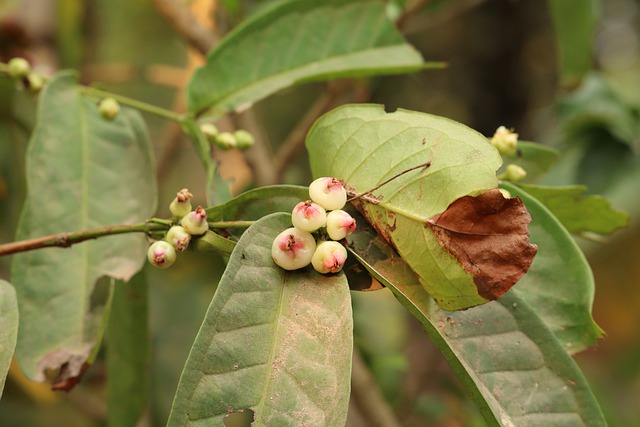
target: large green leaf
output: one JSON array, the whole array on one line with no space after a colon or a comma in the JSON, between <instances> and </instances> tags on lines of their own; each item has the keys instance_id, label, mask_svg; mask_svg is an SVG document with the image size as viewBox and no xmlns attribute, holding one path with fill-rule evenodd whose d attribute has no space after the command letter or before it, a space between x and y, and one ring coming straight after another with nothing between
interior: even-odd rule
<instances>
[{"instance_id":1,"label":"large green leaf","mask_svg":"<svg viewBox=\"0 0 640 427\"><path fill-rule=\"evenodd\" d=\"M591 67L592 63L594 33L597 21L599 0L574 1L558 0L549 0L548 4L553 20L556 33L556 44L558 49L559 67L561 82L564 86L576 86Z\"/></svg>"},{"instance_id":2,"label":"large green leaf","mask_svg":"<svg viewBox=\"0 0 640 427\"><path fill-rule=\"evenodd\" d=\"M610 201L600 195L588 195L582 194L587 190L586 186L577 185L556 187L520 184L520 187L547 207L569 232L578 234L588 232L603 234L610 234L618 229L628 225L629 216L626 212L617 210L612 207Z\"/></svg>"},{"instance_id":3,"label":"large green leaf","mask_svg":"<svg viewBox=\"0 0 640 427\"><path fill-rule=\"evenodd\" d=\"M234 250L192 349L181 378L169 420L168 426L202 425L221 425L228 412L250 409L254 412L256 426L294 425L337 426L345 424L349 398L352 345L352 320L350 294L344 275L322 276L309 268L288 272L276 266L271 259L271 246L276 235L291 224L291 215L280 213L264 217L247 230Z\"/></svg>"},{"instance_id":4,"label":"large green leaf","mask_svg":"<svg viewBox=\"0 0 640 427\"><path fill-rule=\"evenodd\" d=\"M606 424L600 409L580 370L532 307L514 292L518 285L498 300L463 311L450 312L439 309L421 285L417 277L390 246L369 227L360 225L350 239L350 251L376 279L392 290L400 302L417 318L432 341L443 354L470 398L475 403L489 425L526 427L531 426L602 426Z\"/></svg>"},{"instance_id":5,"label":"large green leaf","mask_svg":"<svg viewBox=\"0 0 640 427\"><path fill-rule=\"evenodd\" d=\"M279 90L300 82L340 77L400 73L418 70L425 66L419 53L406 43L386 16L384 2L375 0L298 0L278 3L262 10L234 30L208 55L206 64L195 72L187 91L189 111L195 114L201 114L209 110L212 115L220 115L226 112L243 108Z\"/></svg>"},{"instance_id":6,"label":"large green leaf","mask_svg":"<svg viewBox=\"0 0 640 427\"><path fill-rule=\"evenodd\" d=\"M0 329L0 396L2 396L4 386L7 373L9 369L14 351L18 332L18 309L15 291L13 287L6 281L0 279L0 325L3 325Z\"/></svg>"},{"instance_id":7,"label":"large green leaf","mask_svg":"<svg viewBox=\"0 0 640 427\"><path fill-rule=\"evenodd\" d=\"M307 144L313 176L336 176L358 192L364 192L410 168L431 161L429 168L409 172L385 185L373 194L381 201L357 201L366 218L398 251L420 278L426 289L443 308L457 310L484 303L507 290L526 270L536 249L528 244L526 226L528 215L516 200L506 201L495 192L487 191L497 187L496 171L501 163L501 157L485 137L463 125L441 117L403 110L387 113L379 105L353 105L336 109L319 119L308 134ZM470 245L481 245L480 259L470 257ZM461 238L461 246L457 248L444 247L456 238ZM516 224L519 228L518 234L504 229ZM493 266L485 269L483 261L492 259ZM477 225L489 226L479 232L473 230ZM469 213L482 216L473 218L462 217ZM451 229L463 223L466 229ZM496 295L486 290L503 290ZM500 217L507 212L510 218ZM461 200L465 196L477 196ZM478 208L476 202L485 205Z\"/></svg>"},{"instance_id":8,"label":"large green leaf","mask_svg":"<svg viewBox=\"0 0 640 427\"><path fill-rule=\"evenodd\" d=\"M591 310L594 298L595 286L592 272L585 257L568 232L549 210L537 200L516 186L504 183L503 186L515 196L519 196L524 202L532 217L531 229L531 238L539 247L538 253L528 272L512 290L530 306L556 336L559 341L569 353L575 353L595 344L596 340L601 337L602 332L592 319Z\"/></svg>"},{"instance_id":9,"label":"large green leaf","mask_svg":"<svg viewBox=\"0 0 640 427\"><path fill-rule=\"evenodd\" d=\"M113 121L104 120L100 115L96 103L83 97L76 88L76 74L66 72L58 75L49 82L41 95L37 124L30 143L27 156L27 175L28 193L17 233L18 240L115 224L142 222L155 211L156 197L155 172L144 122L136 112L126 109ZM22 368L27 376L38 381L48 380L63 383L78 376L101 332L103 311L108 298L107 288L94 286L98 279L105 276L127 280L139 269L144 261L147 244L143 235L123 235L79 244L66 249L52 248L15 255L12 269L12 280L17 290L21 316L17 355Z\"/></svg>"},{"instance_id":10,"label":"large green leaf","mask_svg":"<svg viewBox=\"0 0 640 427\"><path fill-rule=\"evenodd\" d=\"M148 403L150 376L150 364L151 360L148 312L148 292L146 279L143 272L139 272L128 282L117 281L115 287L108 328L106 361L107 365L107 388L108 420L110 426L132 426L136 425Z\"/></svg>"}]
</instances>

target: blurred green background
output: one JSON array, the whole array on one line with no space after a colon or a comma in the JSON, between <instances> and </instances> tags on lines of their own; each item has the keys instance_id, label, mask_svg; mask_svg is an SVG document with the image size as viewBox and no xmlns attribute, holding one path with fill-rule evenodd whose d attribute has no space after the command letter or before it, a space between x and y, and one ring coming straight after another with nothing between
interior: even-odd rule
<instances>
[{"instance_id":1,"label":"blurred green background","mask_svg":"<svg viewBox=\"0 0 640 427\"><path fill-rule=\"evenodd\" d=\"M588 236L576 237L592 265L597 284L594 317L607 334L596 347L576 356L612 426L640 426L640 259L640 2L633 0L592 1L596 18L588 73L571 79L560 71L557 34L573 33L572 21L554 23L549 7L553 2L501 0L421 0L390 3L390 13L401 12L400 30L428 61L445 61L448 68L402 76L304 85L283 92L256 104L249 115L224 119L217 124L222 130L245 124L256 134L259 145L245 154L234 152L219 153L223 175L232 180L234 193L254 186L278 182L305 184L311 180L303 147L290 135L313 106L333 107L348 102L385 103L387 110L403 108L447 116L490 136L501 124L516 130L522 139L560 147L561 159L544 181L552 185L584 183L630 214L630 227L598 241ZM65 67L79 70L83 82L178 111L184 111L183 92L191 72L203 59L166 18L177 10L191 14L207 31L221 36L266 1L241 0L1 0L0 5L0 61L19 55L30 60L37 71L49 75ZM356 343L362 358L403 426L483 426L483 422L420 327L386 291L353 294ZM141 426L165 424L181 369L224 266L224 259L191 253L168 271L144 270L150 285L150 318L152 330L151 395ZM102 356L77 388L65 395L26 380L12 367L0 405L0 426L106 426L104 387L107 374ZM0 242L11 242L24 196L24 152L33 124L37 97L14 89L12 80L0 79ZM146 115L156 154L160 192L159 216L168 216L168 203L180 188L189 187L199 203L204 201L204 174L190 144L175 124ZM348 419L351 427L366 425L355 403ZM10 279L10 257L0 258L0 278ZM410 12L403 14L397 6L405 3Z\"/></svg>"}]
</instances>

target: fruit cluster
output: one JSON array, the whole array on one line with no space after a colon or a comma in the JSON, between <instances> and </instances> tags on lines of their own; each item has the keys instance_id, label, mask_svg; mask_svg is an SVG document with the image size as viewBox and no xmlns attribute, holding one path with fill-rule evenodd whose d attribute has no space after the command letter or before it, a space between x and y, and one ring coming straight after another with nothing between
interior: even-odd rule
<instances>
[{"instance_id":1,"label":"fruit cluster","mask_svg":"<svg viewBox=\"0 0 640 427\"><path fill-rule=\"evenodd\" d=\"M170 228L164 239L153 243L148 249L147 256L150 263L160 268L166 268L172 265L175 261L178 252L182 252L186 250L190 242L192 236L198 236L204 234L208 229L207 214L203 207L199 206L193 211L190 200L194 196L185 188L178 192L175 199L170 203L170 210L175 220L181 225L175 225Z\"/></svg>"},{"instance_id":2,"label":"fruit cluster","mask_svg":"<svg viewBox=\"0 0 640 427\"><path fill-rule=\"evenodd\" d=\"M344 246L338 241L343 239L354 231L356 227L356 222L349 214L342 209L346 203L347 198L346 191L340 181L331 177L321 177L312 182L309 187L309 200L298 203L292 211L292 227L285 230L276 237L272 245L272 258L277 265L286 270L296 270L312 264L315 270L323 274L340 272L347 258L347 252ZM312 233L316 234L319 238L318 243Z\"/></svg>"}]
</instances>

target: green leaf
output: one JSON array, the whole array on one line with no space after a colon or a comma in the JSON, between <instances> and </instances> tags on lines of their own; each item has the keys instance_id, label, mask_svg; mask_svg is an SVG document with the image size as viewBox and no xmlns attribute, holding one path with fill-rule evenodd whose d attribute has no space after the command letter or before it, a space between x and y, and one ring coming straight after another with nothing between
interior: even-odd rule
<instances>
[{"instance_id":1,"label":"green leaf","mask_svg":"<svg viewBox=\"0 0 640 427\"><path fill-rule=\"evenodd\" d=\"M345 424L349 399L352 346L352 320L350 294L344 275L323 276L308 268L288 273L275 265L271 258L272 241L280 231L290 226L290 215L280 213L264 217L247 230L234 250L189 356L178 387L168 426L203 425L221 425L228 412L250 409L255 413L255 426L295 425L336 426Z\"/></svg>"},{"instance_id":2,"label":"green leaf","mask_svg":"<svg viewBox=\"0 0 640 427\"><path fill-rule=\"evenodd\" d=\"M603 234L610 234L616 230L627 226L629 218L627 213L612 208L610 201L599 195L588 195L582 194L587 190L586 186L579 185L555 187L523 184L518 184L522 189L542 203L562 224L569 232L577 234L588 232Z\"/></svg>"},{"instance_id":3,"label":"green leaf","mask_svg":"<svg viewBox=\"0 0 640 427\"><path fill-rule=\"evenodd\" d=\"M359 222L358 230L350 237L350 250L374 277L390 289L404 306L419 320L428 336L445 357L454 373L458 376L468 396L475 403L489 426L601 426L606 424L600 408L580 370L533 309L514 292L515 288L496 301L463 311L449 312L439 309L423 288L409 266L369 227L361 227Z\"/></svg>"},{"instance_id":4,"label":"green leaf","mask_svg":"<svg viewBox=\"0 0 640 427\"><path fill-rule=\"evenodd\" d=\"M385 185L373 194L382 200L378 204L357 201L368 220L398 251L420 278L426 289L443 308L456 310L484 303L496 297L483 292L481 279L464 267L460 258L444 247L442 234L453 231L445 226L436 231L439 215L449 210L452 203L466 196L480 196L497 187L496 171L501 163L501 157L485 137L463 125L441 117L403 110L387 113L379 105L353 105L339 108L321 117L308 133L307 144L313 177L335 176L359 192L364 192L405 170L428 161L432 162L428 168L407 173ZM499 278L493 289L507 289L525 272L519 262L524 259L515 249L522 246L509 243L510 259L518 264L519 272L510 272L506 279ZM526 226L526 212L521 212L507 221ZM531 251L524 232L520 236L525 250ZM506 242L486 248L494 252L503 249ZM483 236L491 236L488 232L471 238L483 242ZM459 236L467 237L472 233L453 230ZM501 274L501 269L494 268L490 274ZM476 208L468 207L461 211L475 212ZM495 198L491 199L506 207L505 203ZM511 208L517 208L514 202L508 202ZM486 222L470 219L473 224ZM464 246L458 253L466 253ZM469 264L475 265L473 258ZM493 205L488 211L494 211Z\"/></svg>"},{"instance_id":5,"label":"green leaf","mask_svg":"<svg viewBox=\"0 0 640 427\"><path fill-rule=\"evenodd\" d=\"M18 309L15 291L11 284L3 280L0 280L0 325L3 325L0 329L0 397L2 396L5 380L10 366L16 343L18 331Z\"/></svg>"},{"instance_id":6,"label":"green leaf","mask_svg":"<svg viewBox=\"0 0 640 427\"><path fill-rule=\"evenodd\" d=\"M106 360L107 368L107 388L108 424L114 426L132 426L136 425L146 407L149 393L151 353L148 314L148 294L146 278L143 273L138 273L127 283L120 281L116 282L108 327Z\"/></svg>"},{"instance_id":7,"label":"green leaf","mask_svg":"<svg viewBox=\"0 0 640 427\"><path fill-rule=\"evenodd\" d=\"M39 237L64 231L75 231L116 224L142 222L155 211L156 199L155 170L145 125L138 113L125 108L114 121L101 118L96 104L78 93L75 73L64 72L51 79L41 95L37 124L28 148L26 169L28 192L17 233L17 240ZM38 381L64 382L78 377L101 333L103 312L108 301L108 293L103 286L95 287L97 280L105 276L127 280L143 265L148 244L144 236L131 234L85 242L66 249L52 248L17 254L12 262L13 282L16 287L21 316L17 356L26 375Z\"/></svg>"},{"instance_id":8,"label":"green leaf","mask_svg":"<svg viewBox=\"0 0 640 427\"><path fill-rule=\"evenodd\" d=\"M208 54L206 64L195 72L187 91L189 111L200 116L208 110L213 115L220 115L233 110L240 110L269 95L297 83L343 77L404 73L425 68L421 55L407 44L386 16L384 2L372 0L297 0L277 3L271 7L266 7L239 26Z\"/></svg>"},{"instance_id":9,"label":"green leaf","mask_svg":"<svg viewBox=\"0 0 640 427\"><path fill-rule=\"evenodd\" d=\"M513 185L503 184L504 188L522 199L531 215L532 219L530 226L531 240L538 245L538 253L528 272L512 290L527 303L546 324L569 353L575 353L595 344L596 340L601 337L602 331L593 321L591 313L595 289L594 278L588 263L580 249L567 231L548 209L532 196Z\"/></svg>"},{"instance_id":10,"label":"green leaf","mask_svg":"<svg viewBox=\"0 0 640 427\"><path fill-rule=\"evenodd\" d=\"M563 0L549 0L548 2L556 33L556 42L558 49L561 84L566 87L576 86L591 67L592 62L593 38L598 16L599 0L590 0L575 2Z\"/></svg>"},{"instance_id":11,"label":"green leaf","mask_svg":"<svg viewBox=\"0 0 640 427\"><path fill-rule=\"evenodd\" d=\"M556 161L560 154L558 150L554 148L533 142L518 141L518 153L513 156L509 156L505 157L505 165L512 163L521 166L526 170L527 175L524 182L531 183L537 182L551 167Z\"/></svg>"}]
</instances>

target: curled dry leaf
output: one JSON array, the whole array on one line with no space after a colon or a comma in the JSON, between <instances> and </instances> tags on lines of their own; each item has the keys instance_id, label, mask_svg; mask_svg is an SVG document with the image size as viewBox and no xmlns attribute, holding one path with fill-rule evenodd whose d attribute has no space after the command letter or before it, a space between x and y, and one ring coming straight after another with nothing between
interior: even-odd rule
<instances>
[{"instance_id":1,"label":"curled dry leaf","mask_svg":"<svg viewBox=\"0 0 640 427\"><path fill-rule=\"evenodd\" d=\"M453 203L442 213L434 216L427 223L443 248L456 258L465 271L473 275L473 280L480 296L488 300L495 300L509 290L528 270L537 252L537 247L529 242L529 232L528 228L531 218L520 198L504 198L498 189L493 189L476 197L464 196Z\"/></svg>"}]
</instances>

